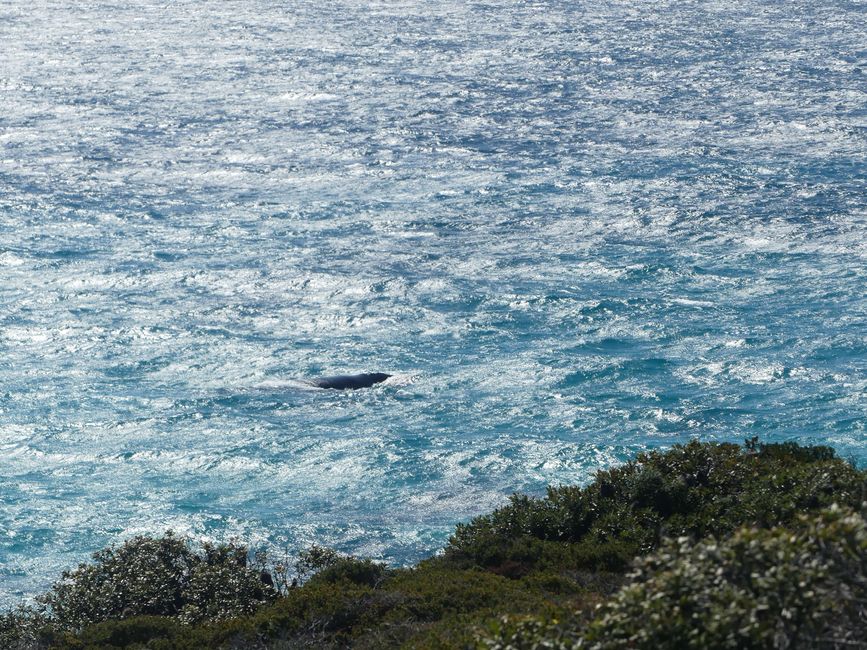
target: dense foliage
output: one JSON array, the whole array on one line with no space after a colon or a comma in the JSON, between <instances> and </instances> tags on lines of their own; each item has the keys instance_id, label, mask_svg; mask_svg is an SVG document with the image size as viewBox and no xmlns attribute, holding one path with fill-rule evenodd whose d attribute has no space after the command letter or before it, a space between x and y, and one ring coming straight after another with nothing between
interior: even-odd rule
<instances>
[{"instance_id":1,"label":"dense foliage","mask_svg":"<svg viewBox=\"0 0 867 650\"><path fill-rule=\"evenodd\" d=\"M53 632L76 632L92 624L108 620L145 616L173 617L184 623L226 619L253 613L262 605L278 597L270 574L264 573L264 565L248 562L248 548L235 544L213 545L205 543L196 551L187 540L175 536L170 532L161 538L135 537L118 546L109 547L93 554L91 563L63 573L51 590L37 599L40 608L21 608L0 617L0 647L24 644L24 639L33 645L47 628Z\"/></svg>"},{"instance_id":2,"label":"dense foliage","mask_svg":"<svg viewBox=\"0 0 867 650\"><path fill-rule=\"evenodd\" d=\"M665 537L688 536L695 539L709 535L724 536L745 523L766 526L790 522L800 513L837 503L856 507L866 498L864 473L836 457L831 447L804 447L793 443L760 445L751 439L745 448L732 444L703 444L696 441L667 450L641 454L633 462L598 473L595 480L586 487L568 486L550 487L544 499L515 494L507 506L458 527L445 552L450 558L483 566L507 575L521 574L535 567L568 566L617 570L626 568L634 557L653 551Z\"/></svg>"},{"instance_id":3,"label":"dense foliage","mask_svg":"<svg viewBox=\"0 0 867 650\"><path fill-rule=\"evenodd\" d=\"M197 547L172 535L157 539L138 537L94 555L94 561L64 575L33 609L21 608L0 616L0 647L17 649L146 647L152 649L344 647L372 648L543 647L750 647L763 648L804 647L805 634L821 634L846 640L863 631L863 557L863 520L855 513L867 495L867 473L837 458L831 448L750 443L745 446L692 443L640 456L632 463L600 473L588 487L552 487L543 499L516 495L506 507L458 527L444 554L410 568L398 569L313 546L293 561L270 565L262 554L249 562L247 548L235 545ZM829 510L819 517L801 522L799 513L820 511L834 502L849 510ZM629 579L624 571L639 557L655 551Z\"/></svg>"},{"instance_id":4,"label":"dense foliage","mask_svg":"<svg viewBox=\"0 0 867 650\"><path fill-rule=\"evenodd\" d=\"M598 650L644 649L648 650L730 648L734 649L867 647L867 523L861 514L835 507L814 515L802 517L793 530L778 527L771 529L744 528L720 543L712 537L693 545L686 537L671 543L638 564L630 583L597 612L597 618L588 624L576 617L545 623L539 618L514 622L507 619L492 627L492 634L484 638L481 645L490 650L550 648L564 650L577 647Z\"/></svg>"},{"instance_id":5,"label":"dense foliage","mask_svg":"<svg viewBox=\"0 0 867 650\"><path fill-rule=\"evenodd\" d=\"M168 533L163 538L134 537L119 547L110 547L94 554L92 564L81 564L76 570L64 573L52 589L40 599L50 610L55 623L64 629L77 630L89 624L109 619L141 615L176 616L184 622L223 619L250 613L276 596L270 582L262 578L263 567L248 567L248 549L234 544L216 546L205 543L200 552L193 551L188 541Z\"/></svg>"}]
</instances>

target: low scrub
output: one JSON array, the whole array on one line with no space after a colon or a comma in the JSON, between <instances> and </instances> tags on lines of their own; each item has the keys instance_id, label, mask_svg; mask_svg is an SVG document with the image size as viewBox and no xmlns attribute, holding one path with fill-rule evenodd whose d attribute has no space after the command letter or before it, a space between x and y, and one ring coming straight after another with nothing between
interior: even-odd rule
<instances>
[{"instance_id":1,"label":"low scrub","mask_svg":"<svg viewBox=\"0 0 867 650\"><path fill-rule=\"evenodd\" d=\"M693 545L686 537L665 545L658 552L639 562L629 584L596 612L593 622L577 616L546 622L540 618L502 620L491 627L490 633L479 640L479 647L489 650L512 650L588 648L594 650L702 650L711 648L758 649L867 648L867 523L861 513L834 507L814 515L802 517L789 528L743 528L722 542L711 537Z\"/></svg>"},{"instance_id":2,"label":"low scrub","mask_svg":"<svg viewBox=\"0 0 867 650\"><path fill-rule=\"evenodd\" d=\"M836 503L856 507L867 497L865 474L837 456L829 446L804 447L793 443L761 445L750 439L746 446L692 442L667 450L641 454L633 462L598 473L591 485L550 487L543 498L515 494L507 506L458 526L446 549L446 556L457 563L476 564L504 574L521 574L538 567L580 567L594 569L625 570L634 558L654 551L664 538L688 536L694 540L709 535L724 536L745 523L766 527L791 522L798 514Z\"/></svg>"},{"instance_id":3,"label":"low scrub","mask_svg":"<svg viewBox=\"0 0 867 650\"><path fill-rule=\"evenodd\" d=\"M490 648L593 648L804 647L809 634L828 643L835 637L853 647L865 616L863 522L855 513L867 496L867 473L836 457L831 448L757 444L754 439L745 446L691 442L663 452L650 452L623 466L598 473L591 485L551 487L543 498L515 495L507 506L458 527L443 554L402 570L314 545L294 560L272 565L263 553L251 558L247 548L236 544L196 546L169 533L161 538L138 537L96 553L92 561L66 573L33 607L0 614L0 647L14 650L144 648L155 650L326 648L455 648L476 646L479 630L489 629L477 643ZM629 578L626 573L639 557L650 555ZM820 517L801 521L800 514L824 510Z\"/></svg>"},{"instance_id":4,"label":"low scrub","mask_svg":"<svg viewBox=\"0 0 867 650\"><path fill-rule=\"evenodd\" d=\"M205 544L195 550L188 540L177 537L170 532L161 538L135 537L118 546L109 547L93 554L91 562L65 572L49 591L37 599L38 607L17 609L0 617L0 647L37 647L56 644L64 634L76 633L92 625L106 621L142 617L149 620L159 617L170 617L181 623L191 624L209 620L222 620L251 614L264 604L272 601L278 596L271 575L264 570L263 559L250 563L246 546L231 544L217 545Z\"/></svg>"},{"instance_id":5,"label":"low scrub","mask_svg":"<svg viewBox=\"0 0 867 650\"><path fill-rule=\"evenodd\" d=\"M248 548L234 544L218 545L204 544L199 552L194 550L188 541L168 533L163 538L135 537L120 546L107 548L94 554L92 563L80 565L77 569L64 573L51 590L38 600L49 609L54 626L69 630L77 630L89 624L109 619L136 616L174 616L186 623L224 619L250 613L277 596L270 575L264 576L264 566L251 565L248 561Z\"/></svg>"}]
</instances>

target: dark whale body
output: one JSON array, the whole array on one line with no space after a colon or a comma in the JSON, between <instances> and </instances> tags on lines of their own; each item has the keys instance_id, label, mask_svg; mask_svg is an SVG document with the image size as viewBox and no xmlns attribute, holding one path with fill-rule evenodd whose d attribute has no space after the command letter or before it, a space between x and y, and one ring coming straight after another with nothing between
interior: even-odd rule
<instances>
[{"instance_id":1,"label":"dark whale body","mask_svg":"<svg viewBox=\"0 0 867 650\"><path fill-rule=\"evenodd\" d=\"M325 389L336 389L340 390L365 388L384 381L392 375L381 373L364 373L353 375L340 375L316 378L309 380L311 384L317 387Z\"/></svg>"}]
</instances>

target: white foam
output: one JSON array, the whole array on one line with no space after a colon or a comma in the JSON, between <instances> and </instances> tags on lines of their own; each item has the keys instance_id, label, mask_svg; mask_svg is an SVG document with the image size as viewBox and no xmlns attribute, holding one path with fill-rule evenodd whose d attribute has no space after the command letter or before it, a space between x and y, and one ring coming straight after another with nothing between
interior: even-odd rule
<instances>
[{"instance_id":1,"label":"white foam","mask_svg":"<svg viewBox=\"0 0 867 650\"><path fill-rule=\"evenodd\" d=\"M169 527L215 539L234 534L294 547L316 541L408 562L441 546L454 523L500 505L510 491L588 480L596 469L697 434L716 440L771 419L778 437L809 430L854 454L863 446L864 386L861 337L867 232L860 179L864 149L857 61L842 56L865 40L864 20L854 8L796 1L761 7L749 2L655 3L651 12L635 3L498 3L494 12L456 1L297 3L290 12L278 3L34 3L6 0L2 23L0 197L0 515L22 550L0 549L0 563L25 576L0 585L0 594L39 590L50 578L45 567L67 568L104 543ZM352 392L304 390L303 376L355 370L393 373L382 388Z\"/></svg>"}]
</instances>

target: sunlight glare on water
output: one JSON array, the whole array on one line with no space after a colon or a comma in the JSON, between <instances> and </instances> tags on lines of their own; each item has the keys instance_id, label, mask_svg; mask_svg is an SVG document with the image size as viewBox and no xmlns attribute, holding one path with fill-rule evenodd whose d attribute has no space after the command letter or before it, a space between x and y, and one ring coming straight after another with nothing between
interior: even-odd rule
<instances>
[{"instance_id":1,"label":"sunlight glare on water","mask_svg":"<svg viewBox=\"0 0 867 650\"><path fill-rule=\"evenodd\" d=\"M442 547L455 523L493 509L515 490L540 493L548 483L578 483L637 452L689 440L793 440L828 444L864 464L867 408L867 233L865 137L867 15L863 3L790 1L435 2L109 1L68 2L5 0L0 7L0 603L38 592L88 553L134 534L173 530L199 538L231 538L294 550L314 542L396 563L412 562ZM383 384L357 392L314 390L298 379L323 374L382 371L396 375Z\"/></svg>"}]
</instances>

